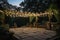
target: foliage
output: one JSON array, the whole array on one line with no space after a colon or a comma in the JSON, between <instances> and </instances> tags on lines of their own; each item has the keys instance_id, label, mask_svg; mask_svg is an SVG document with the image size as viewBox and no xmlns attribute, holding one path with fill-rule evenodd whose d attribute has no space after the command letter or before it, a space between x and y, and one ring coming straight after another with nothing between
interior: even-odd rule
<instances>
[{"instance_id":1,"label":"foliage","mask_svg":"<svg viewBox=\"0 0 60 40\"><path fill-rule=\"evenodd\" d=\"M53 14L56 18L59 23L60 20L60 18L59 14L60 16L58 8L56 4L51 3L49 8L48 11L50 13L54 12L53 13Z\"/></svg>"},{"instance_id":2,"label":"foliage","mask_svg":"<svg viewBox=\"0 0 60 40\"><path fill-rule=\"evenodd\" d=\"M29 19L30 17L30 24L34 18L34 16L30 16Z\"/></svg>"},{"instance_id":3,"label":"foliage","mask_svg":"<svg viewBox=\"0 0 60 40\"><path fill-rule=\"evenodd\" d=\"M34 12L34 13L38 12L39 13L44 11L49 7L50 1L51 0L24 0L24 2L23 2L19 5L24 7L23 10L23 11Z\"/></svg>"}]
</instances>

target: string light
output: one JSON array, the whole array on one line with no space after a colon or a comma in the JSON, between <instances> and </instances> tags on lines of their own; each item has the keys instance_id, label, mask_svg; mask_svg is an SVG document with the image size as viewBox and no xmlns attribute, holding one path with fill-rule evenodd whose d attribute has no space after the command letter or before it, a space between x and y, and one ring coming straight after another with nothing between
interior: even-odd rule
<instances>
[{"instance_id":1,"label":"string light","mask_svg":"<svg viewBox=\"0 0 60 40\"><path fill-rule=\"evenodd\" d=\"M27 12L23 13L25 12L21 12L13 10L6 10L5 12L7 13L4 13L8 16L9 14L12 18L13 16L11 15L14 15L14 17L26 17L35 16L33 17L40 16L38 17L42 16L51 15L53 15L53 12L51 13L45 11L45 13L39 12L41 13L35 13Z\"/></svg>"}]
</instances>

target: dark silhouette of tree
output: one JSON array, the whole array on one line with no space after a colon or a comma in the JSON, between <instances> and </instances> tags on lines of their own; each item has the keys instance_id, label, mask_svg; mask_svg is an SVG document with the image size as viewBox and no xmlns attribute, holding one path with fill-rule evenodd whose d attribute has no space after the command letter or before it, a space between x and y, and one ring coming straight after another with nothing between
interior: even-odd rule
<instances>
[{"instance_id":1,"label":"dark silhouette of tree","mask_svg":"<svg viewBox=\"0 0 60 40\"><path fill-rule=\"evenodd\" d=\"M0 10L9 9L13 10L11 9L16 10L17 8L17 7L12 5L8 3L8 0L0 0Z\"/></svg>"},{"instance_id":2,"label":"dark silhouette of tree","mask_svg":"<svg viewBox=\"0 0 60 40\"><path fill-rule=\"evenodd\" d=\"M25 1L20 3L22 4L19 5L23 7L23 11L32 12L39 12L37 13L45 11L49 6L50 2L50 0L24 0Z\"/></svg>"}]
</instances>

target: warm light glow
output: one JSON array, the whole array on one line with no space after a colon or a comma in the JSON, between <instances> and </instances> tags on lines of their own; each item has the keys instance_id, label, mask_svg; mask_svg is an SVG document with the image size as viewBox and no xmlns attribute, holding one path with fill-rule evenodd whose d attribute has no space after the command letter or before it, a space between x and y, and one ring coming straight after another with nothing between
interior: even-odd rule
<instances>
[{"instance_id":1,"label":"warm light glow","mask_svg":"<svg viewBox=\"0 0 60 40\"><path fill-rule=\"evenodd\" d=\"M43 12L38 13L34 13L28 12L21 12L13 10L6 10L6 13L5 13L8 17L8 15L12 17L26 17L35 16L33 17L40 16L44 16L49 15L53 15L53 12L49 13L50 12L41 13ZM15 16L13 16L13 15L14 15Z\"/></svg>"}]
</instances>

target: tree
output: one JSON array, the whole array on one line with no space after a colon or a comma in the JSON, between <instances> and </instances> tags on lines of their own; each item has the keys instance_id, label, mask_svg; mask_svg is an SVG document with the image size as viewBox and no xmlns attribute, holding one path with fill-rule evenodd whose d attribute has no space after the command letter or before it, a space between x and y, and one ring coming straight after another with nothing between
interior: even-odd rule
<instances>
[{"instance_id":1,"label":"tree","mask_svg":"<svg viewBox=\"0 0 60 40\"><path fill-rule=\"evenodd\" d=\"M37 11L39 13L44 11L49 7L50 1L51 0L24 0L24 2L23 2L19 5L24 7L23 10L23 11L32 12L36 13Z\"/></svg>"}]
</instances>

